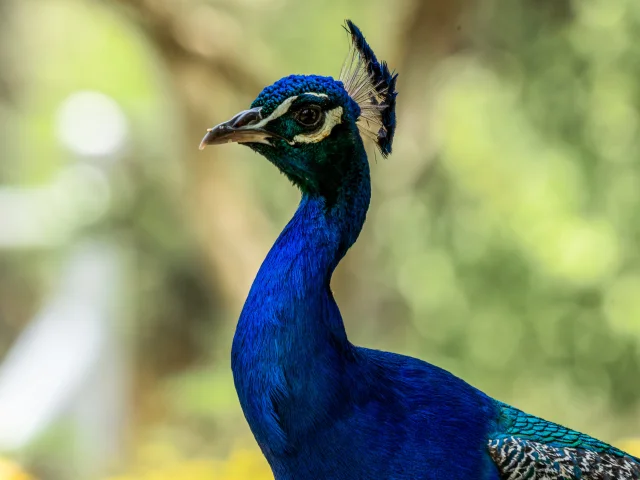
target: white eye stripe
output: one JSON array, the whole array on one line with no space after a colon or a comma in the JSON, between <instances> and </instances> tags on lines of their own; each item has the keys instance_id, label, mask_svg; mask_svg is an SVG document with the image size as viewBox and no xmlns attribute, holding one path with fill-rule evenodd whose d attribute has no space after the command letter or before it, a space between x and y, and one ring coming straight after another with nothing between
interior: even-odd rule
<instances>
[{"instance_id":1,"label":"white eye stripe","mask_svg":"<svg viewBox=\"0 0 640 480\"><path fill-rule=\"evenodd\" d=\"M342 122L343 111L342 107L337 107L330 110L325 113L325 120L322 128L315 132L308 134L298 134L293 139L293 143L317 143L330 135L334 127Z\"/></svg>"},{"instance_id":2,"label":"white eye stripe","mask_svg":"<svg viewBox=\"0 0 640 480\"><path fill-rule=\"evenodd\" d=\"M261 128L271 121L276 119L282 116L288 112L292 104L298 97L297 95L289 97L282 102L268 117L262 120L256 124L249 127L254 128ZM328 98L328 95L322 93L310 92L305 92L304 95L310 95L318 97L324 97Z\"/></svg>"},{"instance_id":3,"label":"white eye stripe","mask_svg":"<svg viewBox=\"0 0 640 480\"><path fill-rule=\"evenodd\" d=\"M255 125L251 125L251 128L261 128L271 121L281 117L283 115L288 112L291 107L291 104L296 101L299 95L294 95L287 98L279 105L276 108L268 117L261 120L257 123ZM312 95L315 97L322 97L329 98L329 95L322 93L310 92L306 92L302 95Z\"/></svg>"},{"instance_id":4,"label":"white eye stripe","mask_svg":"<svg viewBox=\"0 0 640 480\"><path fill-rule=\"evenodd\" d=\"M274 120L287 113L290 108L292 103L299 97L297 96L291 96L286 99L266 118L262 120L256 124L249 126L253 129L261 128L271 121Z\"/></svg>"},{"instance_id":5,"label":"white eye stripe","mask_svg":"<svg viewBox=\"0 0 640 480\"><path fill-rule=\"evenodd\" d=\"M295 136L292 141L286 141L291 145L298 143L317 143L330 135L334 126L341 123L343 111L342 107L337 107L326 112L324 124L321 129L310 134L300 134ZM262 128L270 122L282 116L288 112L292 104L299 96L291 96L284 100L268 117L253 125L249 128L256 129ZM304 95L309 95L328 98L327 94L312 92L305 92Z\"/></svg>"}]
</instances>

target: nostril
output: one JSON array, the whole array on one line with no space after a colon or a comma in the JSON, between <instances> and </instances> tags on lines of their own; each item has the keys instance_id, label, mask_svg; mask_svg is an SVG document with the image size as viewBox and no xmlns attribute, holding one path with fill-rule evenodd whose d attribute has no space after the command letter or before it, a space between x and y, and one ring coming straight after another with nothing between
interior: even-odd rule
<instances>
[{"instance_id":1,"label":"nostril","mask_svg":"<svg viewBox=\"0 0 640 480\"><path fill-rule=\"evenodd\" d=\"M230 128L240 128L252 125L260 121L262 118L260 114L260 108L256 108L247 110L240 113L234 117L230 123Z\"/></svg>"}]
</instances>

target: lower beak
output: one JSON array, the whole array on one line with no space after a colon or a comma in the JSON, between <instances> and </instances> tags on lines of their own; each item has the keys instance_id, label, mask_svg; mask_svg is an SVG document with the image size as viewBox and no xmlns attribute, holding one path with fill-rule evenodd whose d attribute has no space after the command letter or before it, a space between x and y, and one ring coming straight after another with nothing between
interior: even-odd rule
<instances>
[{"instance_id":1,"label":"lower beak","mask_svg":"<svg viewBox=\"0 0 640 480\"><path fill-rule=\"evenodd\" d=\"M263 129L261 123L262 118L260 114L260 108L255 108L241 112L228 121L209 129L199 145L200 151L209 145L216 145L233 142L242 143L261 143L271 145L268 139L276 136Z\"/></svg>"}]
</instances>

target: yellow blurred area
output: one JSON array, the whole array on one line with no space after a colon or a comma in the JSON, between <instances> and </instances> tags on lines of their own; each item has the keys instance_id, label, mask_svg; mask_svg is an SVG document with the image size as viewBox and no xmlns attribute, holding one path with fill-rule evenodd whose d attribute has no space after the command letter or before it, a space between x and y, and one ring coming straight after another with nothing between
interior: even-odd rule
<instances>
[{"instance_id":1,"label":"yellow blurred area","mask_svg":"<svg viewBox=\"0 0 640 480\"><path fill-rule=\"evenodd\" d=\"M0 480L35 480L33 476L28 475L20 466L14 463L7 459L0 457Z\"/></svg>"},{"instance_id":2,"label":"yellow blurred area","mask_svg":"<svg viewBox=\"0 0 640 480\"><path fill-rule=\"evenodd\" d=\"M619 448L625 452L633 456L640 458L640 438L631 438L629 439L621 440L614 445Z\"/></svg>"},{"instance_id":3,"label":"yellow blurred area","mask_svg":"<svg viewBox=\"0 0 640 480\"><path fill-rule=\"evenodd\" d=\"M221 460L213 460L209 458L198 458L186 459L180 458L180 452L168 444L155 444L143 449L139 463L134 466L128 474L121 476L111 477L105 480L248 480L272 480L273 476L269 467L261 452L256 448L237 447L232 450L228 458Z\"/></svg>"},{"instance_id":4,"label":"yellow blurred area","mask_svg":"<svg viewBox=\"0 0 640 480\"><path fill-rule=\"evenodd\" d=\"M131 469L130 473L121 476L109 477L104 480L249 480L272 480L273 477L267 463L259 449L236 446L225 460L197 459L181 459L180 454L176 449L167 444L148 445L141 453L139 462ZM640 438L631 438L615 442L614 445L629 454L640 458ZM31 477L15 475L6 477L0 476L0 480L30 480Z\"/></svg>"}]
</instances>

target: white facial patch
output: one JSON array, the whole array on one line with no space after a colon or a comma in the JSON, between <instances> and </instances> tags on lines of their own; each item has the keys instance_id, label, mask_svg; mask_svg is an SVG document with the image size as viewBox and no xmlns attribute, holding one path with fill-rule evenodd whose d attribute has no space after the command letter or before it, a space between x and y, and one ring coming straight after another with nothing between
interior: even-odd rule
<instances>
[{"instance_id":1,"label":"white facial patch","mask_svg":"<svg viewBox=\"0 0 640 480\"><path fill-rule=\"evenodd\" d=\"M306 134L298 134L293 139L293 143L317 143L330 135L334 127L342 122L343 111L342 107L337 107L330 110L325 113L325 119L324 123L320 129L312 133Z\"/></svg>"},{"instance_id":2,"label":"white facial patch","mask_svg":"<svg viewBox=\"0 0 640 480\"><path fill-rule=\"evenodd\" d=\"M286 99L266 118L262 120L256 124L250 126L252 129L261 128L271 121L276 119L287 113L292 104L299 96L291 96Z\"/></svg>"},{"instance_id":3,"label":"white facial patch","mask_svg":"<svg viewBox=\"0 0 640 480\"><path fill-rule=\"evenodd\" d=\"M337 107L325 113L325 119L324 123L320 129L310 134L300 134L295 136L292 141L286 141L291 145L298 143L317 143L330 135L334 126L341 123L343 111L342 107ZM270 122L282 116L288 112L292 104L299 96L291 96L286 99L266 118L256 124L250 125L250 129L257 129L262 128ZM328 94L312 92L305 92L304 95L309 95L324 98L328 98Z\"/></svg>"}]
</instances>

